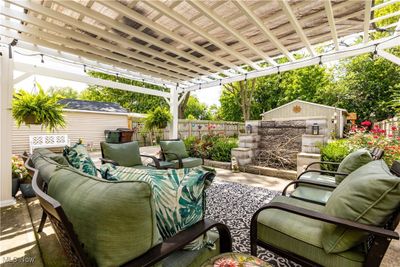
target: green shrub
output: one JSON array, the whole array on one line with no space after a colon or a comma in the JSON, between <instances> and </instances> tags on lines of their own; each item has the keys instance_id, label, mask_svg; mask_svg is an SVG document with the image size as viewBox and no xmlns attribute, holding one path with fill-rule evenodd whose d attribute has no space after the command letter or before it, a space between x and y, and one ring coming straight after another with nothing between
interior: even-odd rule
<instances>
[{"instance_id":1,"label":"green shrub","mask_svg":"<svg viewBox=\"0 0 400 267\"><path fill-rule=\"evenodd\" d=\"M234 148L238 147L237 140L238 139L230 138L221 138L214 143L210 150L210 155L211 159L217 161L230 162L231 160L231 149Z\"/></svg>"},{"instance_id":2,"label":"green shrub","mask_svg":"<svg viewBox=\"0 0 400 267\"><path fill-rule=\"evenodd\" d=\"M321 148L321 157L322 161L339 162L340 162L351 152L346 140L342 139L344 140L336 140L327 144ZM321 164L321 168L325 170L336 170L337 167L331 165L325 164Z\"/></svg>"}]
</instances>

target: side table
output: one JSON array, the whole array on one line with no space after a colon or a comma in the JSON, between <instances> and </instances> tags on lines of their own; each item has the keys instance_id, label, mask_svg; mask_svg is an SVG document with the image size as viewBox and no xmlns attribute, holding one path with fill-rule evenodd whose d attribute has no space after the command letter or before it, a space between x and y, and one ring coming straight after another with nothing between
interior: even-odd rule
<instances>
[{"instance_id":1,"label":"side table","mask_svg":"<svg viewBox=\"0 0 400 267\"><path fill-rule=\"evenodd\" d=\"M229 253L224 253L209 259L205 262L203 263L201 267L224 267L228 266L237 267L241 266L252 267L273 267L270 264L254 256L248 254L232 252L227 252Z\"/></svg>"}]
</instances>

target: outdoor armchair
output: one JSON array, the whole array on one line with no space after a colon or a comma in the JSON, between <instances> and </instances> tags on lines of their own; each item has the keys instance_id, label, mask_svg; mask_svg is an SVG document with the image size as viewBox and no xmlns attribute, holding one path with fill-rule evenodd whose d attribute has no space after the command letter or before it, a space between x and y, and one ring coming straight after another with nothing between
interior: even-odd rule
<instances>
[{"instance_id":1,"label":"outdoor armchair","mask_svg":"<svg viewBox=\"0 0 400 267\"><path fill-rule=\"evenodd\" d=\"M363 149L358 150L351 153L340 163L334 162L314 162L308 165L305 171L300 174L297 179L319 183L330 184L330 187L306 184L306 183L294 183L295 189L291 194L292 197L324 205L328 200L334 188L353 171L373 160L379 160L383 155L383 149L375 148L370 151ZM326 164L337 167L337 171L323 170L313 170L308 168L315 164Z\"/></svg>"},{"instance_id":2,"label":"outdoor armchair","mask_svg":"<svg viewBox=\"0 0 400 267\"><path fill-rule=\"evenodd\" d=\"M153 162L153 166L158 169L160 168L160 164L159 160L155 157L150 155L140 154L139 145L137 141L131 141L133 142L119 143L118 144L112 143L101 142L100 145L101 146L102 158L100 158L102 164L109 163L118 166L131 167L141 169L153 168L148 166L144 166L142 162L141 157L145 157L150 158Z\"/></svg>"},{"instance_id":3,"label":"outdoor armchair","mask_svg":"<svg viewBox=\"0 0 400 267\"><path fill-rule=\"evenodd\" d=\"M163 160L170 162L174 164L174 168L190 168L199 166L204 164L204 159L200 158L190 157L186 149L186 147L183 141L179 139L173 139L169 140L161 140L160 143L161 152Z\"/></svg>"},{"instance_id":4,"label":"outdoor armchair","mask_svg":"<svg viewBox=\"0 0 400 267\"><path fill-rule=\"evenodd\" d=\"M251 222L251 255L257 255L257 245L262 247L305 266L379 266L392 239L399 239L399 235L395 231L400 219L400 194L399 162L395 162L390 170L395 175L391 175L384 161L373 161L349 175L333 192L332 196L325 206L285 196L287 188L283 191L283 196L277 196L268 204L259 209L253 216ZM316 182L298 180L293 182L289 185L304 183L311 185ZM318 182L319 186L329 187L332 185Z\"/></svg>"},{"instance_id":5,"label":"outdoor armchair","mask_svg":"<svg viewBox=\"0 0 400 267\"><path fill-rule=\"evenodd\" d=\"M142 181L126 181L122 182L108 181L84 174L69 167L61 167L45 157L40 157L33 161L31 157L26 161L26 166L33 178L32 185L42 208L51 222L59 241L66 253L72 266L183 266L200 266L204 261L221 253L230 252L232 248L232 242L229 230L225 225L208 219L202 220L162 242L155 223L154 203L150 186ZM215 243L216 249L201 248L200 250L190 251L182 250L183 247L206 232ZM51 182L47 194L42 190L43 178L51 175ZM218 229L218 234L209 230L213 228ZM113 200L118 194L118 202ZM40 168L36 170L36 165Z\"/></svg>"}]
</instances>

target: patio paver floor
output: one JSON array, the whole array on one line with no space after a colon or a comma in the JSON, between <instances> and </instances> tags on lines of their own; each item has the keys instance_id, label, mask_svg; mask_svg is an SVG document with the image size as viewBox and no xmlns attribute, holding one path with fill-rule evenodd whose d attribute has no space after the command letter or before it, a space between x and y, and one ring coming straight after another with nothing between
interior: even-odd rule
<instances>
[{"instance_id":1,"label":"patio paver floor","mask_svg":"<svg viewBox=\"0 0 400 267\"><path fill-rule=\"evenodd\" d=\"M26 200L19 196L17 199L17 204L11 207L1 208L0 265L10 267L21 266L21 260L35 259L29 266L41 267L42 266L68 266L62 248L58 242L53 229L49 221L46 222L43 232L39 234L35 234L39 225L42 212L38 200L34 198ZM215 182L235 182L245 184L252 186L264 187L270 190L281 191L291 181L278 178L264 176L245 173L233 173L229 170L217 169L217 176ZM400 241L394 239L390 245L381 266L387 267L398 266L400 261ZM155 154L157 151L157 147L149 147L140 152L144 154ZM99 163L100 152L92 152L91 155L97 165ZM17 258L20 262L10 263L4 263L5 260ZM400 233L400 225L396 230Z\"/></svg>"}]
</instances>

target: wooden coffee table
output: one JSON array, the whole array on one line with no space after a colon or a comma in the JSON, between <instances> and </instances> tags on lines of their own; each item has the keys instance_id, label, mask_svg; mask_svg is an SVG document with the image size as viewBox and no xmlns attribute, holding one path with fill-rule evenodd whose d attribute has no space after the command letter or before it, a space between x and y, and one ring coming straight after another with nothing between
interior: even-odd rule
<instances>
[{"instance_id":1,"label":"wooden coffee table","mask_svg":"<svg viewBox=\"0 0 400 267\"><path fill-rule=\"evenodd\" d=\"M248 254L232 252L228 252L230 253L224 253L209 259L210 260L205 261L201 267L239 267L243 266L250 267L273 267L270 264L254 256Z\"/></svg>"}]
</instances>

